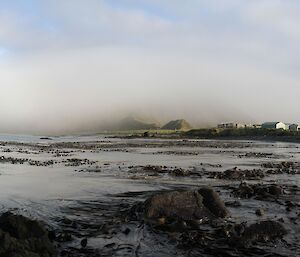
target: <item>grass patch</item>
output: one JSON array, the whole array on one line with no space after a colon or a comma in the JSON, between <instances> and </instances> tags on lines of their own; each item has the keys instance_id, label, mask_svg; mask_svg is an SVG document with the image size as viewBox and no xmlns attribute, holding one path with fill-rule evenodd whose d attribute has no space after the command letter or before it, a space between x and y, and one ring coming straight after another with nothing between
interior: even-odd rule
<instances>
[{"instance_id":1,"label":"grass patch","mask_svg":"<svg viewBox=\"0 0 300 257\"><path fill-rule=\"evenodd\" d=\"M300 131L293 131L278 129L267 129L259 128L261 129L252 128L230 129L222 129L216 128L218 129L193 129L183 134L188 137L209 138L207 139L214 138L242 138L257 139L255 138L262 139L287 139L300 140Z\"/></svg>"}]
</instances>

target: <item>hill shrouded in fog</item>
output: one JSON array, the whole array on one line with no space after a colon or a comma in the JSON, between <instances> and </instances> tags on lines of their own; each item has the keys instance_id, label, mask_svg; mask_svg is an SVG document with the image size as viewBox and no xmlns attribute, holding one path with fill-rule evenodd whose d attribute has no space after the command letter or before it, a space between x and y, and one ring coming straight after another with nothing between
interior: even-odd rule
<instances>
[{"instance_id":1,"label":"hill shrouded in fog","mask_svg":"<svg viewBox=\"0 0 300 257\"><path fill-rule=\"evenodd\" d=\"M111 127L111 130L117 130L115 131L121 130L119 131L132 130L148 130L157 129L161 126L159 124L148 121L144 119L139 118L132 116L128 116L115 124L115 125Z\"/></svg>"},{"instance_id":2,"label":"hill shrouded in fog","mask_svg":"<svg viewBox=\"0 0 300 257\"><path fill-rule=\"evenodd\" d=\"M137 130L153 130L157 129L168 130L188 130L192 128L192 126L184 119L173 120L168 122L163 126L161 126L159 122L144 118L133 116L129 116L125 118L124 118L107 128L107 130L116 131Z\"/></svg>"},{"instance_id":3,"label":"hill shrouded in fog","mask_svg":"<svg viewBox=\"0 0 300 257\"><path fill-rule=\"evenodd\" d=\"M169 122L162 127L162 129L169 130L188 130L192 129L192 126L184 119L181 119L177 120L173 120Z\"/></svg>"}]
</instances>

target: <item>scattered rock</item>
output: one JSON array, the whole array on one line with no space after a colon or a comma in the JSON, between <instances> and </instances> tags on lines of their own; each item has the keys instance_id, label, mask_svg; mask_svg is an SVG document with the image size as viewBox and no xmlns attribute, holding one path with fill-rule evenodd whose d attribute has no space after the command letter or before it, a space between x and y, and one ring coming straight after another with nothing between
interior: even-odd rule
<instances>
[{"instance_id":1,"label":"scattered rock","mask_svg":"<svg viewBox=\"0 0 300 257\"><path fill-rule=\"evenodd\" d=\"M145 166L141 169L144 171L149 172L162 173L166 173L167 171L167 167L160 166L148 165L146 166Z\"/></svg>"},{"instance_id":2,"label":"scattered rock","mask_svg":"<svg viewBox=\"0 0 300 257\"><path fill-rule=\"evenodd\" d=\"M87 245L87 238L85 238L81 240L81 244L82 248L85 248Z\"/></svg>"},{"instance_id":3,"label":"scattered rock","mask_svg":"<svg viewBox=\"0 0 300 257\"><path fill-rule=\"evenodd\" d=\"M23 158L16 158L10 157L0 156L0 163L20 164L24 164L26 163L32 166L47 166L54 165L56 162L52 160L45 161L31 160L33 159Z\"/></svg>"},{"instance_id":4,"label":"scattered rock","mask_svg":"<svg viewBox=\"0 0 300 257\"><path fill-rule=\"evenodd\" d=\"M260 208L256 210L255 214L258 216L264 216L264 210L261 208Z\"/></svg>"},{"instance_id":5,"label":"scattered rock","mask_svg":"<svg viewBox=\"0 0 300 257\"><path fill-rule=\"evenodd\" d=\"M273 184L272 185L254 184L249 184L245 182L242 182L239 186L238 188L233 191L235 196L243 198L248 198L255 197L258 199L263 200L267 198L277 198L282 195L284 194L284 190L281 186Z\"/></svg>"},{"instance_id":6,"label":"scattered rock","mask_svg":"<svg viewBox=\"0 0 300 257\"><path fill-rule=\"evenodd\" d=\"M245 157L246 158L274 158L279 156L272 154L274 153L269 153L253 152L248 152L244 154L239 154L238 157L241 158Z\"/></svg>"},{"instance_id":7,"label":"scattered rock","mask_svg":"<svg viewBox=\"0 0 300 257\"><path fill-rule=\"evenodd\" d=\"M78 158L69 158L67 159L62 161L65 165L66 166L70 166L74 167L84 165L93 165L97 163L96 161L93 161L86 158L82 159Z\"/></svg>"},{"instance_id":8,"label":"scattered rock","mask_svg":"<svg viewBox=\"0 0 300 257\"><path fill-rule=\"evenodd\" d=\"M168 174L172 176L180 177L193 175L197 176L201 176L198 173L192 172L191 171L180 168L175 168L177 167L171 168L164 166L148 165L146 166L133 166L129 167L131 173L143 173L148 176L157 176L165 174Z\"/></svg>"},{"instance_id":9,"label":"scattered rock","mask_svg":"<svg viewBox=\"0 0 300 257\"><path fill-rule=\"evenodd\" d=\"M264 173L261 169L245 170L238 169L237 167L232 168L234 169L230 169L223 172L212 172L211 174L213 178L231 180L242 180L246 179L251 180L249 179L254 180L263 178L265 176Z\"/></svg>"},{"instance_id":10,"label":"scattered rock","mask_svg":"<svg viewBox=\"0 0 300 257\"><path fill-rule=\"evenodd\" d=\"M263 163L261 167L266 168L270 169L265 173L272 174L284 174L284 173L293 175L294 174L300 174L300 163L298 162L282 161L284 162L278 162L280 163L275 162Z\"/></svg>"}]
</instances>

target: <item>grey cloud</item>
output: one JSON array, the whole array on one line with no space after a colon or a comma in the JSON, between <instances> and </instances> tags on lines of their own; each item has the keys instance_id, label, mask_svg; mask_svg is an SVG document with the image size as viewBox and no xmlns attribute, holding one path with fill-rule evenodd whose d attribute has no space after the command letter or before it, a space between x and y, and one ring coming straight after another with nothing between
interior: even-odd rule
<instances>
[{"instance_id":1,"label":"grey cloud","mask_svg":"<svg viewBox=\"0 0 300 257\"><path fill-rule=\"evenodd\" d=\"M11 57L0 60L0 86L3 99L0 103L1 131L38 131L57 132L86 129L90 126L99 126L110 118L122 118L132 111L156 117L162 121L179 117L186 117L197 125L212 125L219 121L234 120L249 122L258 122L266 120L280 120L297 122L298 116L299 76L297 71L299 67L298 30L299 18L294 14L300 8L300 4L263 0L265 1L192 1L188 4L181 1L123 1L123 5L130 4L127 8L111 6L104 1L53 1L47 0L41 4L40 14L47 22L48 27L37 24L41 17L36 19L29 14L14 10L0 11L0 46L9 49ZM140 5L154 5L154 12ZM161 12L155 12L157 7Z\"/></svg>"}]
</instances>

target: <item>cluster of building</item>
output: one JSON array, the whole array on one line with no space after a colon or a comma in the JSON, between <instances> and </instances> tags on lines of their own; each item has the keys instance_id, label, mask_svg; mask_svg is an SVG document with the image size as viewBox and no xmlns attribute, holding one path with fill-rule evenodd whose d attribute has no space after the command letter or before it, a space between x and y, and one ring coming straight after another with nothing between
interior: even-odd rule
<instances>
[{"instance_id":1,"label":"cluster of building","mask_svg":"<svg viewBox=\"0 0 300 257\"><path fill-rule=\"evenodd\" d=\"M218 128L226 129L239 128L256 128L275 129L280 129L294 131L300 131L300 125L298 124L294 124L279 122L266 122L262 124L247 124L228 122L230 123L222 123L218 124Z\"/></svg>"},{"instance_id":2,"label":"cluster of building","mask_svg":"<svg viewBox=\"0 0 300 257\"><path fill-rule=\"evenodd\" d=\"M261 125L250 124L246 124L238 123L228 122L230 123L222 123L218 124L218 126L216 127L225 129L228 128L226 129L241 128L261 128Z\"/></svg>"},{"instance_id":3,"label":"cluster of building","mask_svg":"<svg viewBox=\"0 0 300 257\"><path fill-rule=\"evenodd\" d=\"M296 124L285 123L281 122L266 122L262 124L262 128L271 129L280 129L294 131L300 131L300 125Z\"/></svg>"}]
</instances>

